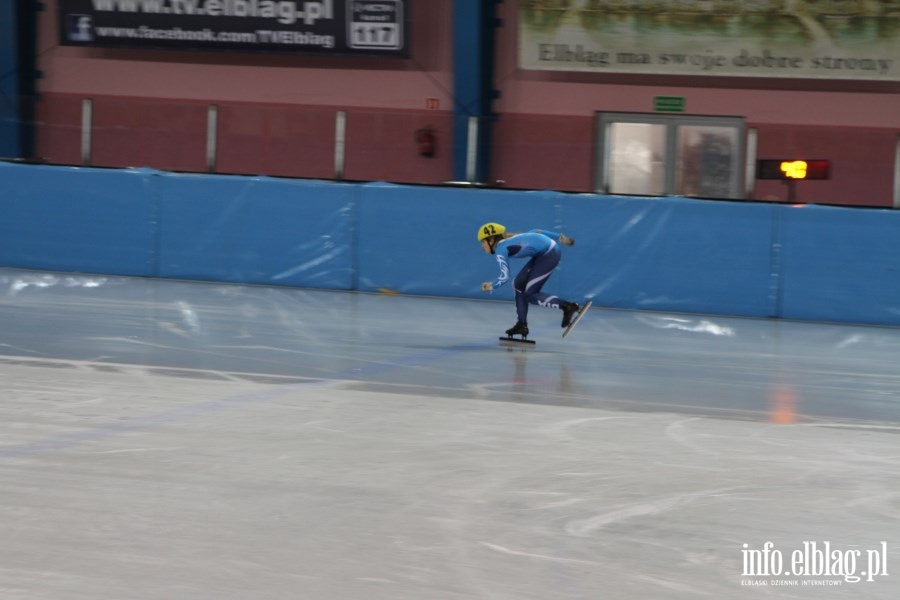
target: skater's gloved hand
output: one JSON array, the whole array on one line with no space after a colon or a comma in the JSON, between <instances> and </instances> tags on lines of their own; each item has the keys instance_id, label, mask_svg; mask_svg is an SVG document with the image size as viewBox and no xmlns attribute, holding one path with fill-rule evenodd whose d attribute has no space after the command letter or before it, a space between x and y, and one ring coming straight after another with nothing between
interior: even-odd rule
<instances>
[{"instance_id":1,"label":"skater's gloved hand","mask_svg":"<svg viewBox=\"0 0 900 600\"><path fill-rule=\"evenodd\" d=\"M560 234L559 240L562 244L566 245L571 246L575 244L575 240L572 238L564 234Z\"/></svg>"},{"instance_id":2,"label":"skater's gloved hand","mask_svg":"<svg viewBox=\"0 0 900 600\"><path fill-rule=\"evenodd\" d=\"M481 290L484 292L492 292L493 290L493 286L492 282L483 282L481 285Z\"/></svg>"}]
</instances>

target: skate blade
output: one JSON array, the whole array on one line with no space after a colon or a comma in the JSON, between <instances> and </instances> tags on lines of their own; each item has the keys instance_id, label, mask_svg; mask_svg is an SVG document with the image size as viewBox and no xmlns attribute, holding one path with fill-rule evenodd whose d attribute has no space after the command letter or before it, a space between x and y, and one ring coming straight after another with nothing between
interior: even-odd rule
<instances>
[{"instance_id":1,"label":"skate blade","mask_svg":"<svg viewBox=\"0 0 900 600\"><path fill-rule=\"evenodd\" d=\"M518 338L500 337L499 340L501 346L512 347L532 347L536 345L536 341Z\"/></svg>"},{"instance_id":2,"label":"skate blade","mask_svg":"<svg viewBox=\"0 0 900 600\"><path fill-rule=\"evenodd\" d=\"M562 335L563 339L567 336L578 323L586 313L592 304L592 300L589 300L579 311L573 320L565 330Z\"/></svg>"}]
</instances>

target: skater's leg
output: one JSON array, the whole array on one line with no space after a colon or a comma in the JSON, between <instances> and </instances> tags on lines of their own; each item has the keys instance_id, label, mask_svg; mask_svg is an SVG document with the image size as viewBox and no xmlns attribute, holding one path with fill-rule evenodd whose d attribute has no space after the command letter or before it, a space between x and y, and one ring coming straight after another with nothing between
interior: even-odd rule
<instances>
[{"instance_id":1,"label":"skater's leg","mask_svg":"<svg viewBox=\"0 0 900 600\"><path fill-rule=\"evenodd\" d=\"M514 282L515 298L518 322L527 323L528 307L528 300L525 291L527 288L535 262L532 258L522 269L515 278Z\"/></svg>"},{"instance_id":2,"label":"skater's leg","mask_svg":"<svg viewBox=\"0 0 900 600\"><path fill-rule=\"evenodd\" d=\"M565 301L554 295L542 292L542 288L560 262L561 254L557 248L532 259L527 281L521 286L517 278L517 290L522 289L525 302L538 305L559 308Z\"/></svg>"},{"instance_id":3,"label":"skater's leg","mask_svg":"<svg viewBox=\"0 0 900 600\"><path fill-rule=\"evenodd\" d=\"M524 302L554 308L560 308L563 312L562 327L567 327L580 308L578 304L570 302L555 295L542 292L543 287L560 262L561 254L557 248L554 249L543 255L532 260L532 264L528 274L528 280L523 284L517 280L517 290L524 289L522 295ZM517 304L520 296L517 292Z\"/></svg>"},{"instance_id":4,"label":"skater's leg","mask_svg":"<svg viewBox=\"0 0 900 600\"><path fill-rule=\"evenodd\" d=\"M531 295L529 298L530 303L541 306L553 308L560 308L566 302L555 295L539 292Z\"/></svg>"}]
</instances>

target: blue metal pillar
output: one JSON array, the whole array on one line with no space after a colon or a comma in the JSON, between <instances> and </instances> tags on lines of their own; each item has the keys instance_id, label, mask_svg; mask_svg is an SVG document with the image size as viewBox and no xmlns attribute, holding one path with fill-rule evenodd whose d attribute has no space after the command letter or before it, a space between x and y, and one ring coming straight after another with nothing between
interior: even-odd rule
<instances>
[{"instance_id":1,"label":"blue metal pillar","mask_svg":"<svg viewBox=\"0 0 900 600\"><path fill-rule=\"evenodd\" d=\"M37 27L36 22L36 12L42 8L36 0L0 0L0 158L29 158L33 156L36 46Z\"/></svg>"},{"instance_id":2,"label":"blue metal pillar","mask_svg":"<svg viewBox=\"0 0 900 600\"><path fill-rule=\"evenodd\" d=\"M20 123L19 62L19 36L17 31L18 15L16 8L16 0L0 0L0 158L18 158L22 155Z\"/></svg>"},{"instance_id":3,"label":"blue metal pillar","mask_svg":"<svg viewBox=\"0 0 900 600\"><path fill-rule=\"evenodd\" d=\"M477 183L488 183L490 174L491 124L494 118L491 105L496 93L493 88L495 35L496 20L495 11L497 0L453 0L454 109L453 150L455 180ZM478 139L469 139L476 134Z\"/></svg>"}]
</instances>

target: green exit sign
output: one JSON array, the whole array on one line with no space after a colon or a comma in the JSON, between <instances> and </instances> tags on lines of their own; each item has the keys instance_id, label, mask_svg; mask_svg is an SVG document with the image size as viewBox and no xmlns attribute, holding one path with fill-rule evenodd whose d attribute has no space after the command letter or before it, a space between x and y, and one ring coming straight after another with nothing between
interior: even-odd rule
<instances>
[{"instance_id":1,"label":"green exit sign","mask_svg":"<svg viewBox=\"0 0 900 600\"><path fill-rule=\"evenodd\" d=\"M684 112L686 105L686 101L684 97L670 96L656 96L654 99L654 110L658 112Z\"/></svg>"}]
</instances>

